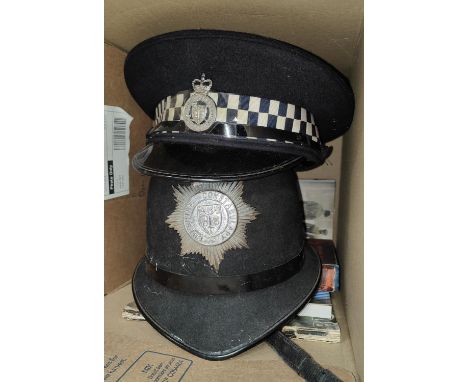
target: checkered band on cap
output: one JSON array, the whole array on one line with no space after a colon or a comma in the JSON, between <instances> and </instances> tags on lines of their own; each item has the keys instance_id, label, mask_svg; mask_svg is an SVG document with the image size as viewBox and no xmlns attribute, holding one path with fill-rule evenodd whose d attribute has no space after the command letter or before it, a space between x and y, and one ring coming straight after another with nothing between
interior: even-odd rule
<instances>
[{"instance_id":1,"label":"checkered band on cap","mask_svg":"<svg viewBox=\"0 0 468 382\"><path fill-rule=\"evenodd\" d=\"M318 142L319 137L318 129L314 122L313 115L304 108L291 104L259 97L246 96L229 93L215 92L209 92L208 96L212 98L216 106L216 122L229 123L254 126L277 129L310 136L313 141ZM154 126L158 126L162 121L178 121L182 120L183 107L188 98L195 92L191 91L183 91L173 96L169 96L161 101L156 107Z\"/></svg>"}]
</instances>

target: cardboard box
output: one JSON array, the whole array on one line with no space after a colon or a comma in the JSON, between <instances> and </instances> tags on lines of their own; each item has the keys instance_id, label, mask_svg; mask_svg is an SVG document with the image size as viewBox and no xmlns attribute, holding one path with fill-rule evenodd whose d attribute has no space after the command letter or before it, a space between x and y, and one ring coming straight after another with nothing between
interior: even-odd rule
<instances>
[{"instance_id":1,"label":"cardboard box","mask_svg":"<svg viewBox=\"0 0 468 382\"><path fill-rule=\"evenodd\" d=\"M292 43L317 54L335 66L350 78L356 97L356 107L353 125L345 136L330 143L335 149L325 165L308 172L299 173L300 178L335 179L337 183L335 206L335 240L342 269L342 300L349 328L347 342L336 348L330 348L331 344L311 345L311 354L325 366L332 366L337 374L345 380L356 371L355 379L363 379L364 366L363 353L363 128L363 47L362 39L363 0L312 2L305 0L281 1L259 0L255 1L241 0L234 2L209 0L163 1L142 0L137 3L123 0L114 0L105 3L105 104L122 108L132 115L130 156L143 146L145 134L152 122L135 103L126 88L123 76L123 65L126 54L133 46L147 38L171 31L194 28L221 29L254 33ZM130 363L140 358L121 380L139 380L138 373L133 374L144 360L160 364L165 356L149 352L169 354L186 360L175 359L168 368L178 367L174 375L185 380L244 380L249 381L300 380L264 342L243 354L230 360L219 362L204 361L180 349L159 335L144 322L125 322L120 317L121 308L131 299L129 290L124 288L106 296L106 362L110 362L107 369L115 371L109 380L114 381L117 373L130 368ZM146 194L148 178L130 170L130 195L105 202L105 293L109 293L129 279L139 258L144 255L146 243ZM184 375L180 373L189 364Z\"/></svg>"}]
</instances>

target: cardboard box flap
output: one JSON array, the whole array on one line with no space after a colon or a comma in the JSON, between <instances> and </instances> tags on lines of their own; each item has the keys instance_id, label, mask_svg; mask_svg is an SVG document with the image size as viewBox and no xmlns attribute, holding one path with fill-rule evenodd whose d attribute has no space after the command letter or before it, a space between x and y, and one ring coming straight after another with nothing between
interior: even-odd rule
<instances>
[{"instance_id":1,"label":"cardboard box flap","mask_svg":"<svg viewBox=\"0 0 468 382\"><path fill-rule=\"evenodd\" d=\"M150 37L168 32L185 29L212 29L238 31L257 34L285 41L315 53L335 66L345 74L349 74L354 58L363 18L363 2L359 0L340 1L336 0L313 2L306 0L280 1L258 0L254 2L247 0L241 0L233 2L207 0L197 1L159 1L143 0L136 2L122 0L106 1L105 12L105 40L116 46L128 51L140 42Z\"/></svg>"}]
</instances>

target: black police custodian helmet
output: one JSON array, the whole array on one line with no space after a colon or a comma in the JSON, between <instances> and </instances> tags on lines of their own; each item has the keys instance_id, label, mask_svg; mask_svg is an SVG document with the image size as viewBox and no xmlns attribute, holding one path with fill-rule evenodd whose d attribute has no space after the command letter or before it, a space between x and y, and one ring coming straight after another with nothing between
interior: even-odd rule
<instances>
[{"instance_id":1,"label":"black police custodian helmet","mask_svg":"<svg viewBox=\"0 0 468 382\"><path fill-rule=\"evenodd\" d=\"M267 175L286 168L308 169L321 165L332 151L325 144L346 132L352 121L354 109L354 97L347 79L333 67L315 55L284 42L244 33L209 30L189 30L165 34L144 41L130 51L125 62L125 79L130 92L148 116L154 120L154 126L147 135L147 146L133 158L134 168L145 174L209 180L237 180Z\"/></svg>"},{"instance_id":2,"label":"black police custodian helmet","mask_svg":"<svg viewBox=\"0 0 468 382\"><path fill-rule=\"evenodd\" d=\"M165 336L183 348L203 358L217 360L233 356L256 344L282 324L303 306L310 297L319 279L321 267L319 257L304 244L303 211L296 174L290 170L259 179L231 182L197 182L152 176L148 196L147 253L136 268L133 279L133 291L136 304L149 323Z\"/></svg>"}]
</instances>

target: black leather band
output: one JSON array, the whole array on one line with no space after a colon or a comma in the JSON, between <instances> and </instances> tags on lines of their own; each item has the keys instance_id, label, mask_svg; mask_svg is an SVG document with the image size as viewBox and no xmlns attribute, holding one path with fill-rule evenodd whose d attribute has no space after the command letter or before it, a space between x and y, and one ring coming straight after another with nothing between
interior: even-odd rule
<instances>
[{"instance_id":1,"label":"black leather band","mask_svg":"<svg viewBox=\"0 0 468 382\"><path fill-rule=\"evenodd\" d=\"M160 269L148 262L146 264L146 272L154 278L159 283L169 288L192 294L214 294L214 295L245 292L252 291L272 286L286 280L298 272L302 267L304 260L304 254L302 253L284 264L264 271L252 274L214 277L208 276L198 276L175 273Z\"/></svg>"},{"instance_id":2,"label":"black leather band","mask_svg":"<svg viewBox=\"0 0 468 382\"><path fill-rule=\"evenodd\" d=\"M254 126L235 124L217 122L210 129L203 133L194 132L187 128L183 121L174 121L170 122L164 121L147 133L147 143L156 141L161 135L174 134L190 134L214 136L219 136L227 138L238 138L257 139L269 141L309 147L313 147L318 149L321 147L320 143L313 140L311 136L299 133L265 127Z\"/></svg>"}]
</instances>

